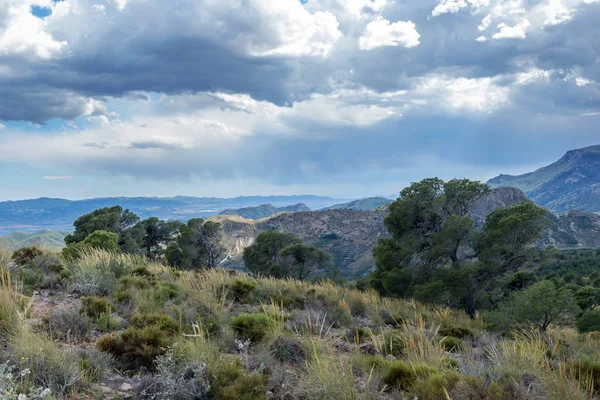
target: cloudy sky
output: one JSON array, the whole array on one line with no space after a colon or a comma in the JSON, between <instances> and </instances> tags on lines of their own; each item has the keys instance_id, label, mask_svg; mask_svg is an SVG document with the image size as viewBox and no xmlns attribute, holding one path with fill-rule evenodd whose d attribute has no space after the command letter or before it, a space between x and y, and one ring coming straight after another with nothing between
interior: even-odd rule
<instances>
[{"instance_id":1,"label":"cloudy sky","mask_svg":"<svg viewBox=\"0 0 600 400\"><path fill-rule=\"evenodd\" d=\"M395 194L409 182L432 176L488 179L500 173L521 173L558 159L566 150L600 143L600 0L40 0L0 0L0 200L40 197L85 198L103 196L170 195L228 196L262 194L315 194L349 197Z\"/></svg>"}]
</instances>

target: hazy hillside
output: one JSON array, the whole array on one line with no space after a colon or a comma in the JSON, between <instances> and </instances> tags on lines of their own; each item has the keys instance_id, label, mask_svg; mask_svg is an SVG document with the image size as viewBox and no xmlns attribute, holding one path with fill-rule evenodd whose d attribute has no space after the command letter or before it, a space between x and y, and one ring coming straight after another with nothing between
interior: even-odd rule
<instances>
[{"instance_id":1,"label":"hazy hillside","mask_svg":"<svg viewBox=\"0 0 600 400\"><path fill-rule=\"evenodd\" d=\"M310 208L306 204L301 203L282 207L276 207L271 204L266 204L253 207L248 207L237 209L228 209L219 213L219 215L236 215L248 219L260 219L268 217L281 212L289 212L310 211Z\"/></svg>"},{"instance_id":2,"label":"hazy hillside","mask_svg":"<svg viewBox=\"0 0 600 400\"><path fill-rule=\"evenodd\" d=\"M380 207L390 204L393 200L388 199L381 197L372 197L370 198L361 199L345 203L338 204L328 207L327 207L322 210L340 209L363 210L374 210Z\"/></svg>"},{"instance_id":3,"label":"hazy hillside","mask_svg":"<svg viewBox=\"0 0 600 400\"><path fill-rule=\"evenodd\" d=\"M524 191L531 200L551 210L562 213L575 209L592 212L600 212L600 145L569 151L564 157L552 164L530 173L518 176L502 175L492 179L487 183L492 187L508 186L518 188Z\"/></svg>"},{"instance_id":4,"label":"hazy hillside","mask_svg":"<svg viewBox=\"0 0 600 400\"><path fill-rule=\"evenodd\" d=\"M103 198L73 201L62 199L43 198L32 200L12 201L0 202L0 234L5 234L13 232L34 232L42 229L63 230L71 229L73 221L82 215L100 208L119 205L134 212L144 219L153 216L163 219L187 220L192 218L205 217L218 214L221 210L257 206L263 204L269 204L278 207L301 203L315 209L324 207L341 202L337 199L308 195L302 196L260 196L227 198L201 198L180 196L171 198L148 198L144 197L130 198Z\"/></svg>"},{"instance_id":5,"label":"hazy hillside","mask_svg":"<svg viewBox=\"0 0 600 400\"><path fill-rule=\"evenodd\" d=\"M46 249L56 251L60 250L65 246L64 237L70 233L67 231L61 231L44 230L32 233L14 232L8 235L0 237L0 241L3 241L9 248L14 249L36 245L40 246Z\"/></svg>"}]
</instances>

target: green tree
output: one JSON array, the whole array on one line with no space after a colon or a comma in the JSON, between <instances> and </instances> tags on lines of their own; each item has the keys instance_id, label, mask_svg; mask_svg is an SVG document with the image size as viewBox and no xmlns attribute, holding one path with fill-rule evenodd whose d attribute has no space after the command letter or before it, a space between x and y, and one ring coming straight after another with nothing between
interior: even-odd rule
<instances>
[{"instance_id":1,"label":"green tree","mask_svg":"<svg viewBox=\"0 0 600 400\"><path fill-rule=\"evenodd\" d=\"M580 308L584 311L593 310L600 304L600 288L595 287L591 286L586 286L577 290L574 295L575 300Z\"/></svg>"},{"instance_id":2,"label":"green tree","mask_svg":"<svg viewBox=\"0 0 600 400\"><path fill-rule=\"evenodd\" d=\"M584 312L579 318L576 322L577 329L581 332L584 333L592 332L596 332L600 331L600 310L596 309L590 310Z\"/></svg>"},{"instance_id":3,"label":"green tree","mask_svg":"<svg viewBox=\"0 0 600 400\"><path fill-rule=\"evenodd\" d=\"M186 225L182 225L180 229L180 235L176 242L181 250L181 267L189 269L196 268L206 268L211 269L216 268L222 260L225 250L222 244L222 234L220 224L210 221L205 221L202 219L190 219Z\"/></svg>"},{"instance_id":4,"label":"green tree","mask_svg":"<svg viewBox=\"0 0 600 400\"><path fill-rule=\"evenodd\" d=\"M163 254L164 250L169 243L176 239L176 235L183 224L177 221L164 221L155 217L151 217L138 223L132 230L137 233L137 240L138 246L142 249L142 253L152 260L156 260Z\"/></svg>"},{"instance_id":5,"label":"green tree","mask_svg":"<svg viewBox=\"0 0 600 400\"><path fill-rule=\"evenodd\" d=\"M289 245L302 243L301 239L297 236L291 233L285 233L274 230L260 233L255 242L255 243L245 249L243 255L244 264L253 273L272 276L278 274L278 269L283 260L280 252Z\"/></svg>"},{"instance_id":6,"label":"green tree","mask_svg":"<svg viewBox=\"0 0 600 400\"><path fill-rule=\"evenodd\" d=\"M139 217L128 210L124 210L119 206L115 206L98 209L92 212L79 217L74 223L74 230L73 234L69 235L65 238L65 244L69 244L82 242L91 234L96 231L104 231L119 234L129 227L134 225L139 221Z\"/></svg>"},{"instance_id":7,"label":"green tree","mask_svg":"<svg viewBox=\"0 0 600 400\"><path fill-rule=\"evenodd\" d=\"M439 266L459 262L458 249L471 240L474 227L473 221L466 213L475 202L489 191L488 187L484 184L463 179L446 182L438 178L430 178L414 183L402 190L399 199L389 205L390 212L384 222L392 238L381 238L374 250L376 269L371 277L371 285L384 294L393 295L409 295L406 282L423 279ZM403 268L410 271L400 272Z\"/></svg>"},{"instance_id":8,"label":"green tree","mask_svg":"<svg viewBox=\"0 0 600 400\"><path fill-rule=\"evenodd\" d=\"M571 319L574 314L579 310L570 292L558 289L551 281L544 280L530 286L526 289L516 293L501 307L501 313L513 326L522 327L534 327L543 332L552 324L562 320Z\"/></svg>"},{"instance_id":9,"label":"green tree","mask_svg":"<svg viewBox=\"0 0 600 400\"><path fill-rule=\"evenodd\" d=\"M280 254L284 261L279 266L282 275L286 275L301 280L306 280L312 274L317 271L329 271L333 266L331 255L324 250L311 245L301 244L292 244L285 247Z\"/></svg>"},{"instance_id":10,"label":"green tree","mask_svg":"<svg viewBox=\"0 0 600 400\"><path fill-rule=\"evenodd\" d=\"M94 248L116 253L121 251L118 242L118 236L116 233L99 230L93 232L85 238L82 242L69 244L63 251L63 254L68 258L77 258L85 248Z\"/></svg>"},{"instance_id":11,"label":"green tree","mask_svg":"<svg viewBox=\"0 0 600 400\"><path fill-rule=\"evenodd\" d=\"M454 180L447 182L434 178L415 183L402 191L398 200L390 205L390 213L384 221L392 237L380 239L374 250L376 269L371 276L371 285L383 294L399 296L413 296L429 302L440 302L455 307L463 307L470 316L475 317L478 299L486 298L489 303L497 277L517 270L535 257L536 251L532 246L541 232L546 211L530 203L524 203L496 211L489 215L482 232L476 232L473 219L467 213L475 202L488 192L487 185L467 180Z\"/></svg>"}]
</instances>

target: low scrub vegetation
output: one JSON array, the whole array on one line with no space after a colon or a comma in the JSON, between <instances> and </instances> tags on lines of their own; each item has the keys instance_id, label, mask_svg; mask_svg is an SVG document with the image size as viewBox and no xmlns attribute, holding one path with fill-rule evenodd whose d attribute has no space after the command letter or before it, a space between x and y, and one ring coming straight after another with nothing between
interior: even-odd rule
<instances>
[{"instance_id":1,"label":"low scrub vegetation","mask_svg":"<svg viewBox=\"0 0 600 400\"><path fill-rule=\"evenodd\" d=\"M463 311L404 299L385 298L373 290L363 292L326 281L313 283L292 279L263 278L216 269L196 271L174 270L146 258L86 248L74 259L56 258L57 264L40 266L43 276L65 269L72 273L53 289L52 304L60 305L43 310L36 295L28 297L19 281L21 267L53 256L26 250L16 255L0 252L0 398L86 399L103 385L106 374L120 374L134 383L130 394L137 399L420 399L600 399L600 336L595 331L598 323L595 309L586 310L576 330L565 316L572 312L573 297L558 291L550 279L511 300L519 323L506 324L503 315L477 314L473 319ZM557 317L540 320L547 303L542 301L528 314L519 309L528 298L532 301L544 290L557 290L549 308ZM34 323L43 311L43 324Z\"/></svg>"}]
</instances>

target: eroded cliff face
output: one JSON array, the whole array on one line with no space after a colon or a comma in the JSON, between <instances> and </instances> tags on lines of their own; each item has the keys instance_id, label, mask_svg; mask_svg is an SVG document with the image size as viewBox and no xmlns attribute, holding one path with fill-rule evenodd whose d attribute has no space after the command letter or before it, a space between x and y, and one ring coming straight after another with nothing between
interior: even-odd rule
<instances>
[{"instance_id":1,"label":"eroded cliff face","mask_svg":"<svg viewBox=\"0 0 600 400\"><path fill-rule=\"evenodd\" d=\"M228 258L225 265L232 268L243 268L242 254L244 249L251 244L261 232L272 230L294 233L307 243L326 249L331 253L336 266L348 278L365 277L375 266L372 250L380 237L388 236L383 220L387 214L386 207L375 211L364 211L339 209L322 211L308 211L277 214L261 220L250 220L235 216L216 216L209 219L221 223L225 236L224 242L228 253ZM541 248L550 245L561 248L592 247L600 246L600 215L577 211L573 211L562 216L549 212L551 223L538 244ZM485 197L476 202L470 213L474 219L478 228L482 228L488 214L499 208L511 206L528 200L524 192L515 188L498 188L493 190Z\"/></svg>"},{"instance_id":2,"label":"eroded cliff face","mask_svg":"<svg viewBox=\"0 0 600 400\"><path fill-rule=\"evenodd\" d=\"M229 255L227 265L234 268L241 266L242 262L241 258L244 248L252 244L257 236L262 232L273 230L293 233L297 235L305 242L328 250L332 255L336 267L343 271L344 275L352 278L366 275L374 266L374 260L371 253L378 239L386 235L387 231L383 222L386 212L349 210L312 211L278 214L265 219L255 221L236 217L225 216L211 217L211 219L222 224L225 237L224 241Z\"/></svg>"}]
</instances>

